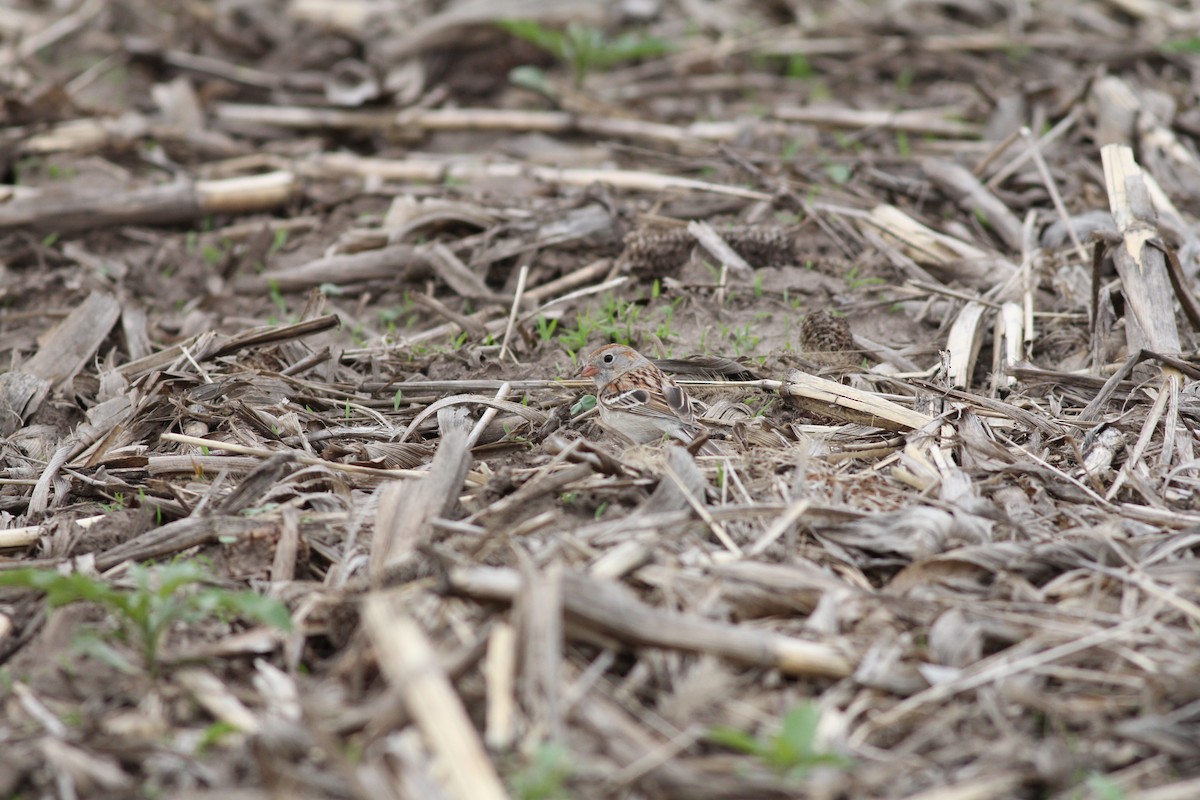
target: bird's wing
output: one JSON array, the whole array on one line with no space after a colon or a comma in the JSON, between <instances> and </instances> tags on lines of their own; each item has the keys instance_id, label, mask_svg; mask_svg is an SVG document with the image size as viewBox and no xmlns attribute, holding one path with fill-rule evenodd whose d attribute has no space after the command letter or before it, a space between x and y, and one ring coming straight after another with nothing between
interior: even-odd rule
<instances>
[{"instance_id":1,"label":"bird's wing","mask_svg":"<svg viewBox=\"0 0 1200 800\"><path fill-rule=\"evenodd\" d=\"M650 388L642 387L620 391L614 390L600 392L597 400L611 409L636 414L673 417L687 424L693 423L694 417L689 396L674 381L667 379Z\"/></svg>"}]
</instances>

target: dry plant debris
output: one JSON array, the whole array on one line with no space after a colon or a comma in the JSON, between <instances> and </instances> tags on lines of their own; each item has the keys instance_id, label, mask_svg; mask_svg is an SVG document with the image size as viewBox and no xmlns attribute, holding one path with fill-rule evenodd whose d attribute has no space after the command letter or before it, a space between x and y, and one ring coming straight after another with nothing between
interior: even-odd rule
<instances>
[{"instance_id":1,"label":"dry plant debris","mask_svg":"<svg viewBox=\"0 0 1200 800\"><path fill-rule=\"evenodd\" d=\"M0 797L672 798L1192 798L1200 796L1200 360L1197 355L1200 186L1197 12L1184 3L865 3L291 0L173 3L156 0L10 1L0 12L0 703ZM623 447L598 426L578 359L610 340L638 347L686 386L725 456L697 457L674 445Z\"/></svg>"}]
</instances>

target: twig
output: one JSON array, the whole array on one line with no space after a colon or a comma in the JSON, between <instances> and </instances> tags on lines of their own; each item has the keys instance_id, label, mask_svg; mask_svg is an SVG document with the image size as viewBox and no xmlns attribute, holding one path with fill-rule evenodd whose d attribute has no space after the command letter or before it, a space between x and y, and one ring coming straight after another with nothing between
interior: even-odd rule
<instances>
[{"instance_id":1,"label":"twig","mask_svg":"<svg viewBox=\"0 0 1200 800\"><path fill-rule=\"evenodd\" d=\"M1023 127L1021 131L1021 136L1029 145L1029 151L1045 186L1050 195L1056 211L1067 230L1070 238L1081 260L1086 263L1090 261L1088 253L1079 239L1072 220L1068 212L1039 147L1030 130Z\"/></svg>"},{"instance_id":2,"label":"twig","mask_svg":"<svg viewBox=\"0 0 1200 800\"><path fill-rule=\"evenodd\" d=\"M924 707L941 703L963 692L984 686L1003 677L1010 677L1053 662L1065 657L1123 637L1147 621L1140 619L1132 619L1113 627L1101 629L1062 644L1015 658L1013 653L1006 651L979 662L959 678L935 685L908 698L859 727L849 738L852 745L864 745L875 732L894 727Z\"/></svg>"},{"instance_id":3,"label":"twig","mask_svg":"<svg viewBox=\"0 0 1200 800\"><path fill-rule=\"evenodd\" d=\"M294 457L297 462L309 465L323 466L332 470L381 478L401 478L426 477L427 470L392 470L375 468L329 461L295 452ZM269 458L278 455L280 451L245 446L230 442L226 442L167 432L160 435L161 440L262 458Z\"/></svg>"},{"instance_id":4,"label":"twig","mask_svg":"<svg viewBox=\"0 0 1200 800\"><path fill-rule=\"evenodd\" d=\"M1000 169L989 179L983 184L990 190L994 190L1034 155L1035 151L1039 152L1058 138L1072 127L1079 117L1081 107L1076 105L1069 114L1010 162ZM1012 134L1011 138L1021 137L1028 128L1020 128Z\"/></svg>"},{"instance_id":5,"label":"twig","mask_svg":"<svg viewBox=\"0 0 1200 800\"><path fill-rule=\"evenodd\" d=\"M44 48L48 48L79 30L89 25L93 19L103 11L107 5L107 0L88 0L74 11L59 18L51 24L20 42L15 49L15 54L18 60L28 59Z\"/></svg>"},{"instance_id":6,"label":"twig","mask_svg":"<svg viewBox=\"0 0 1200 800\"><path fill-rule=\"evenodd\" d=\"M687 503L714 533L723 546L737 557L741 557L744 553L720 523L716 521L700 501L691 492L677 473L668 465L664 473L674 483Z\"/></svg>"},{"instance_id":7,"label":"twig","mask_svg":"<svg viewBox=\"0 0 1200 800\"><path fill-rule=\"evenodd\" d=\"M499 358L503 360L506 354L510 355L508 349L510 340L514 329L524 292L529 270L529 263L523 263L520 268L517 284L501 347ZM513 355L513 362L519 363Z\"/></svg>"},{"instance_id":8,"label":"twig","mask_svg":"<svg viewBox=\"0 0 1200 800\"><path fill-rule=\"evenodd\" d=\"M752 558L760 555L786 532L808 510L810 503L808 499L803 498L791 504L785 512L776 518L769 529L760 536L745 552L745 557Z\"/></svg>"},{"instance_id":9,"label":"twig","mask_svg":"<svg viewBox=\"0 0 1200 800\"><path fill-rule=\"evenodd\" d=\"M468 715L446 674L429 639L407 612L407 603L397 594L373 593L367 596L363 609L365 627L378 655L380 667L390 682L403 693L405 704L437 759L453 768L439 772L456 800L506 800L507 795Z\"/></svg>"},{"instance_id":10,"label":"twig","mask_svg":"<svg viewBox=\"0 0 1200 800\"><path fill-rule=\"evenodd\" d=\"M486 409L468 436L465 446L467 450L473 449L482 434L498 413L498 407L494 405L486 408ZM495 398L499 402L507 399L511 390L510 383L504 382L497 391Z\"/></svg>"},{"instance_id":11,"label":"twig","mask_svg":"<svg viewBox=\"0 0 1200 800\"><path fill-rule=\"evenodd\" d=\"M286 203L300 186L292 172L280 172L217 181L179 182L114 194L93 194L65 201L55 198L39 198L0 205L0 229L21 227L63 233L128 224L169 224L193 221L208 215L268 211Z\"/></svg>"},{"instance_id":12,"label":"twig","mask_svg":"<svg viewBox=\"0 0 1200 800\"><path fill-rule=\"evenodd\" d=\"M432 183L450 180L466 181L529 178L554 185L588 186L597 183L634 191L656 192L683 189L765 201L773 199L770 194L738 187L644 171L545 167L518 163L493 163L476 160L444 161L422 159L394 160L362 158L345 154L327 154L310 161L296 163L296 169L320 175L354 175L406 182L421 181Z\"/></svg>"},{"instance_id":13,"label":"twig","mask_svg":"<svg viewBox=\"0 0 1200 800\"><path fill-rule=\"evenodd\" d=\"M846 677L853 669L847 659L832 646L745 627L718 622L694 615L668 612L644 604L621 585L566 572L563 576L563 601L568 623L568 635L579 626L637 646L662 647L715 654L738 662L775 667L788 674ZM477 567L451 570L446 581L452 591L481 599L511 602L519 590L521 577L515 569Z\"/></svg>"}]
</instances>

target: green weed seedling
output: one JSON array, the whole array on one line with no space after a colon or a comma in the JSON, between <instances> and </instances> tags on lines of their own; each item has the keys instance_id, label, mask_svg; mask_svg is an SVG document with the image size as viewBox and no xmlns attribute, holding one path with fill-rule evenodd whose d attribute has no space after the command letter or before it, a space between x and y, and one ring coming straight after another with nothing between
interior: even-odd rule
<instances>
[{"instance_id":1,"label":"green weed seedling","mask_svg":"<svg viewBox=\"0 0 1200 800\"><path fill-rule=\"evenodd\" d=\"M560 341L567 350L574 362L577 354L583 350L587 345L592 332L596 330L596 322L589 309L588 314L576 313L576 328L560 327L558 336Z\"/></svg>"},{"instance_id":2,"label":"green weed seedling","mask_svg":"<svg viewBox=\"0 0 1200 800\"><path fill-rule=\"evenodd\" d=\"M1160 51L1172 54L1193 54L1200 53L1200 35L1191 37L1168 40L1159 45Z\"/></svg>"},{"instance_id":3,"label":"green weed seedling","mask_svg":"<svg viewBox=\"0 0 1200 800\"><path fill-rule=\"evenodd\" d=\"M750 396L744 401L745 405L753 411L752 416L755 418L765 416L767 411L774 405L776 398L767 396Z\"/></svg>"},{"instance_id":4,"label":"green weed seedling","mask_svg":"<svg viewBox=\"0 0 1200 800\"><path fill-rule=\"evenodd\" d=\"M752 324L748 322L740 330L722 325L722 335L732 341L736 357L740 357L751 354L758 346L760 338L752 333Z\"/></svg>"},{"instance_id":5,"label":"green weed seedling","mask_svg":"<svg viewBox=\"0 0 1200 800\"><path fill-rule=\"evenodd\" d=\"M279 228L274 233L273 240L268 250L268 257L273 256L282 250L289 238L289 231L285 228Z\"/></svg>"},{"instance_id":6,"label":"green weed seedling","mask_svg":"<svg viewBox=\"0 0 1200 800\"><path fill-rule=\"evenodd\" d=\"M538 67L531 65L521 65L510 70L508 74L508 81L515 87L522 88L537 94L553 99L556 94L556 88L545 71Z\"/></svg>"},{"instance_id":7,"label":"green weed seedling","mask_svg":"<svg viewBox=\"0 0 1200 800\"><path fill-rule=\"evenodd\" d=\"M53 163L48 163L46 170L47 177L54 180L65 179L73 179L76 175L76 171L74 167L61 165Z\"/></svg>"},{"instance_id":8,"label":"green weed seedling","mask_svg":"<svg viewBox=\"0 0 1200 800\"><path fill-rule=\"evenodd\" d=\"M655 331L655 335L660 339L665 341L672 337L674 333L672 326L674 318L674 313L675 307L672 305L665 308L663 321L658 326Z\"/></svg>"},{"instance_id":9,"label":"green weed seedling","mask_svg":"<svg viewBox=\"0 0 1200 800\"><path fill-rule=\"evenodd\" d=\"M539 338L543 343L548 342L552 339L558 326L558 319L540 315L535 319L536 330Z\"/></svg>"},{"instance_id":10,"label":"green weed seedling","mask_svg":"<svg viewBox=\"0 0 1200 800\"><path fill-rule=\"evenodd\" d=\"M855 264L847 273L845 278L846 282L850 289L857 290L866 286L881 285L887 283L883 279L875 277L865 277L861 275L859 266Z\"/></svg>"},{"instance_id":11,"label":"green weed seedling","mask_svg":"<svg viewBox=\"0 0 1200 800\"><path fill-rule=\"evenodd\" d=\"M161 646L165 636L176 623L195 623L216 616L237 616L286 630L292 627L290 615L283 603L250 591L235 591L210 585L211 575L196 561L179 561L170 564L151 566L134 565L129 568L133 586L114 586L102 579L78 573L61 574L55 570L27 568L0 572L0 585L36 589L44 592L52 608L79 602L90 602L108 611L116 620L117 630L109 633L87 631L78 643L86 652L127 673L134 674L137 670L109 640L134 646L141 654L143 668L152 676L159 675Z\"/></svg>"},{"instance_id":12,"label":"green weed seedling","mask_svg":"<svg viewBox=\"0 0 1200 800\"><path fill-rule=\"evenodd\" d=\"M112 501L109 503L103 503L99 504L101 509L109 513L113 513L122 509L125 508L125 498L123 492L114 492Z\"/></svg>"},{"instance_id":13,"label":"green weed seedling","mask_svg":"<svg viewBox=\"0 0 1200 800\"><path fill-rule=\"evenodd\" d=\"M288 313L288 303L281 290L277 280L271 279L268 283L268 291L270 299L278 309L281 316L285 317Z\"/></svg>"},{"instance_id":14,"label":"green weed seedling","mask_svg":"<svg viewBox=\"0 0 1200 800\"><path fill-rule=\"evenodd\" d=\"M225 252L223 248L216 244L209 243L204 245L201 250L201 254L204 261L208 266L213 267L218 266L225 259Z\"/></svg>"},{"instance_id":15,"label":"green weed seedling","mask_svg":"<svg viewBox=\"0 0 1200 800\"><path fill-rule=\"evenodd\" d=\"M1124 800L1128 796L1117 783L1106 775L1098 772L1089 772L1081 788L1076 789L1071 797L1080 800ZM1085 788L1086 792L1080 790Z\"/></svg>"},{"instance_id":16,"label":"green weed seedling","mask_svg":"<svg viewBox=\"0 0 1200 800\"><path fill-rule=\"evenodd\" d=\"M800 53L789 55L785 70L785 75L790 78L797 79L806 79L815 77L817 73L806 56Z\"/></svg>"},{"instance_id":17,"label":"green weed seedling","mask_svg":"<svg viewBox=\"0 0 1200 800\"><path fill-rule=\"evenodd\" d=\"M564 30L547 27L534 20L512 19L499 21L498 25L507 32L540 48L566 64L570 71L576 88L581 87L591 71L608 69L625 62L664 55L671 50L670 45L663 40L637 33L627 33L614 38L608 37L603 31L576 23L569 23ZM526 84L530 81L527 74L522 83Z\"/></svg>"},{"instance_id":18,"label":"green weed seedling","mask_svg":"<svg viewBox=\"0 0 1200 800\"><path fill-rule=\"evenodd\" d=\"M595 407L597 402L595 395L590 394L586 394L573 404L570 410L571 416L575 417L588 411Z\"/></svg>"},{"instance_id":19,"label":"green weed seedling","mask_svg":"<svg viewBox=\"0 0 1200 800\"><path fill-rule=\"evenodd\" d=\"M642 308L636 301L622 302L614 298L609 298L603 310L604 316L600 324L601 330L609 340L627 345L632 345L636 326L641 314Z\"/></svg>"},{"instance_id":20,"label":"green weed seedling","mask_svg":"<svg viewBox=\"0 0 1200 800\"><path fill-rule=\"evenodd\" d=\"M796 780L802 779L812 769L823 766L845 769L852 763L841 755L816 751L815 740L821 713L815 703L809 702L791 709L784 717L779 731L771 735L760 735L756 737L746 732L728 727L719 727L711 730L708 735L710 741L755 757L768 768L787 779Z\"/></svg>"},{"instance_id":21,"label":"green weed seedling","mask_svg":"<svg viewBox=\"0 0 1200 800\"><path fill-rule=\"evenodd\" d=\"M511 780L512 796L521 800L568 800L569 796L565 785L573 770L568 750L563 745L543 743L536 750L529 764L514 774Z\"/></svg>"},{"instance_id":22,"label":"green weed seedling","mask_svg":"<svg viewBox=\"0 0 1200 800\"><path fill-rule=\"evenodd\" d=\"M202 755L219 744L225 738L237 735L241 732L238 727L228 722L218 721L208 726L203 732L195 747L195 755Z\"/></svg>"},{"instance_id":23,"label":"green weed seedling","mask_svg":"<svg viewBox=\"0 0 1200 800\"><path fill-rule=\"evenodd\" d=\"M852 175L851 168L844 164L835 162L824 164L823 170L832 182L838 185L844 185L849 181Z\"/></svg>"},{"instance_id":24,"label":"green weed seedling","mask_svg":"<svg viewBox=\"0 0 1200 800\"><path fill-rule=\"evenodd\" d=\"M593 334L598 334L606 341L632 346L643 308L639 301L623 301L610 296L599 309L588 306L585 312L576 312L574 328L562 325L553 328L560 342L574 361L579 353L588 347ZM544 337L540 317L537 322L539 335ZM671 308L679 301L673 301Z\"/></svg>"},{"instance_id":25,"label":"green weed seedling","mask_svg":"<svg viewBox=\"0 0 1200 800\"><path fill-rule=\"evenodd\" d=\"M146 508L150 507L150 499L143 487L138 487L138 507L142 508ZM153 505L155 513L155 525L160 527L163 523L163 510L162 505L155 503Z\"/></svg>"}]
</instances>

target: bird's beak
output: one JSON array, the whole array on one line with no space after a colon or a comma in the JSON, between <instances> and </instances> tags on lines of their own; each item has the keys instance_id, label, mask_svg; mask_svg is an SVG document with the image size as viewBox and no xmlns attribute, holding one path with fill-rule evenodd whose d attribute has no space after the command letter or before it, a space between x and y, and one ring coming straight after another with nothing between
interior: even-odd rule
<instances>
[{"instance_id":1,"label":"bird's beak","mask_svg":"<svg viewBox=\"0 0 1200 800\"><path fill-rule=\"evenodd\" d=\"M594 365L589 363L583 367L580 373L581 377L586 378L593 378L597 375L599 371Z\"/></svg>"}]
</instances>

